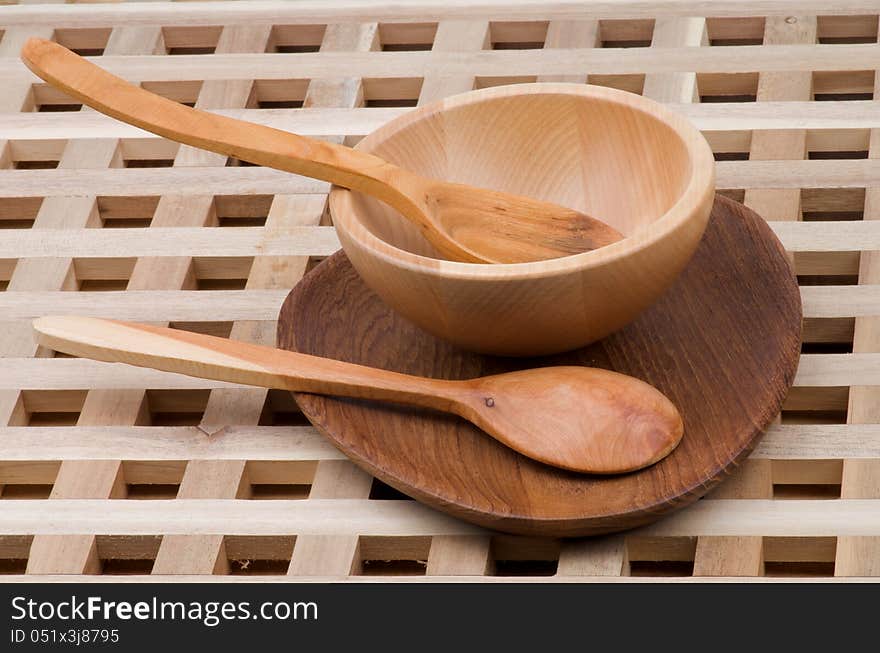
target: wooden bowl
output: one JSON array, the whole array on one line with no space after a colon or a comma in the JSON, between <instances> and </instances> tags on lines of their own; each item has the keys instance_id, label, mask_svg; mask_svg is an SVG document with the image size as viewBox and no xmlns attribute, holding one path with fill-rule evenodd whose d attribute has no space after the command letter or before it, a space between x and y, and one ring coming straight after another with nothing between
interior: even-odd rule
<instances>
[{"instance_id":1,"label":"wooden bowl","mask_svg":"<svg viewBox=\"0 0 880 653\"><path fill-rule=\"evenodd\" d=\"M545 199L579 210L607 222L625 235L623 240L597 250L546 261L497 265L470 264L441 260L419 231L387 205L358 193L334 186L330 194L330 207L342 246L359 275L387 304L426 330L467 350L500 355L541 355L570 350L598 340L628 323L660 296L689 261L703 233L714 197L714 158L703 136L684 118L641 96L599 86L553 83L502 86L461 94L408 113L367 136L356 146L420 174Z\"/></svg>"}]
</instances>

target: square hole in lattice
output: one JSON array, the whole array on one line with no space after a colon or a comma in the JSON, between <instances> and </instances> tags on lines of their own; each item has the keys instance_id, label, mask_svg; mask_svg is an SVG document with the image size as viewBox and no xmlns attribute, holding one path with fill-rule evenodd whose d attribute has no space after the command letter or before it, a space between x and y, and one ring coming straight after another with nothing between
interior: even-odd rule
<instances>
[{"instance_id":1,"label":"square hole in lattice","mask_svg":"<svg viewBox=\"0 0 880 653\"><path fill-rule=\"evenodd\" d=\"M501 77L495 76L475 77L474 89L480 89L513 84L532 83L536 81L537 77L533 76L505 76Z\"/></svg>"},{"instance_id":2,"label":"square hole in lattice","mask_svg":"<svg viewBox=\"0 0 880 653\"><path fill-rule=\"evenodd\" d=\"M707 35L711 46L762 45L765 26L765 17L720 17L718 18L707 18L706 23Z\"/></svg>"},{"instance_id":3,"label":"square hole in lattice","mask_svg":"<svg viewBox=\"0 0 880 653\"><path fill-rule=\"evenodd\" d=\"M44 499L49 497L60 467L60 461L5 461L0 463L0 500L23 499Z\"/></svg>"},{"instance_id":4,"label":"square hole in lattice","mask_svg":"<svg viewBox=\"0 0 880 653\"><path fill-rule=\"evenodd\" d=\"M369 495L369 499L374 500L413 500L409 496L390 486L376 478L373 478Z\"/></svg>"},{"instance_id":5,"label":"square hole in lattice","mask_svg":"<svg viewBox=\"0 0 880 653\"><path fill-rule=\"evenodd\" d=\"M45 499L49 498L52 490L53 485L43 484L6 484L0 493L0 499L11 500L26 500Z\"/></svg>"},{"instance_id":6,"label":"square hole in lattice","mask_svg":"<svg viewBox=\"0 0 880 653\"><path fill-rule=\"evenodd\" d=\"M283 575L287 572L296 540L295 536L224 536L224 546L228 564L228 574L233 575Z\"/></svg>"},{"instance_id":7,"label":"square hole in lattice","mask_svg":"<svg viewBox=\"0 0 880 653\"><path fill-rule=\"evenodd\" d=\"M594 85L617 89L641 95L644 88L645 74L601 75L591 75L588 76L588 83Z\"/></svg>"},{"instance_id":8,"label":"square hole in lattice","mask_svg":"<svg viewBox=\"0 0 880 653\"><path fill-rule=\"evenodd\" d=\"M801 206L804 221L862 220L864 215L865 195L865 188L833 188L817 189L802 189L801 194Z\"/></svg>"},{"instance_id":9,"label":"square hole in lattice","mask_svg":"<svg viewBox=\"0 0 880 653\"><path fill-rule=\"evenodd\" d=\"M174 390L148 390L146 394L148 411L150 416L150 423L155 426L196 426L201 422L211 392L206 389L194 389L190 390L176 389Z\"/></svg>"},{"instance_id":10,"label":"square hole in lattice","mask_svg":"<svg viewBox=\"0 0 880 653\"><path fill-rule=\"evenodd\" d=\"M810 274L801 274L799 270L797 278L800 286L827 286L858 285L858 273L847 274L843 273L838 274L834 273L814 275ZM827 256L829 262L835 258L841 258L837 257Z\"/></svg>"},{"instance_id":11,"label":"square hole in lattice","mask_svg":"<svg viewBox=\"0 0 880 653\"><path fill-rule=\"evenodd\" d=\"M13 273L19 259L0 259L0 290L5 291L8 287Z\"/></svg>"},{"instance_id":12,"label":"square hole in lattice","mask_svg":"<svg viewBox=\"0 0 880 653\"><path fill-rule=\"evenodd\" d=\"M255 80L253 88L254 97L258 108L265 109L302 108L310 81L306 79L274 79L272 80Z\"/></svg>"},{"instance_id":13,"label":"square hole in lattice","mask_svg":"<svg viewBox=\"0 0 880 653\"><path fill-rule=\"evenodd\" d=\"M202 321L176 321L168 323L171 328L224 338L229 338L233 326L233 322L229 321L206 322Z\"/></svg>"},{"instance_id":14,"label":"square hole in lattice","mask_svg":"<svg viewBox=\"0 0 880 653\"><path fill-rule=\"evenodd\" d=\"M742 189L717 189L716 193L720 195L741 203L743 202L744 198L745 191Z\"/></svg>"},{"instance_id":15,"label":"square hole in lattice","mask_svg":"<svg viewBox=\"0 0 880 653\"><path fill-rule=\"evenodd\" d=\"M723 131L705 131L704 135L712 150L716 160L744 160L748 158L751 145L752 133L750 130L727 130Z\"/></svg>"},{"instance_id":16,"label":"square hole in lattice","mask_svg":"<svg viewBox=\"0 0 880 653\"><path fill-rule=\"evenodd\" d=\"M745 161L749 159L749 151L733 151L731 152L715 152L713 153L715 161Z\"/></svg>"},{"instance_id":17,"label":"square hole in lattice","mask_svg":"<svg viewBox=\"0 0 880 653\"><path fill-rule=\"evenodd\" d=\"M290 392L282 390L273 389L268 392L259 423L264 426L309 426L310 424L299 408Z\"/></svg>"},{"instance_id":18,"label":"square hole in lattice","mask_svg":"<svg viewBox=\"0 0 880 653\"><path fill-rule=\"evenodd\" d=\"M137 259L133 257L119 258L73 258L74 273L79 291L122 291L126 289Z\"/></svg>"},{"instance_id":19,"label":"square hole in lattice","mask_svg":"<svg viewBox=\"0 0 880 653\"><path fill-rule=\"evenodd\" d=\"M229 196L215 196L215 210L219 227L264 226L274 198L272 195L233 195Z\"/></svg>"},{"instance_id":20,"label":"square hole in lattice","mask_svg":"<svg viewBox=\"0 0 880 653\"><path fill-rule=\"evenodd\" d=\"M832 577L834 573L837 539L833 537L763 537L764 576L773 577Z\"/></svg>"},{"instance_id":21,"label":"square hole in lattice","mask_svg":"<svg viewBox=\"0 0 880 653\"><path fill-rule=\"evenodd\" d=\"M416 106L424 78L418 78L372 78L363 80L365 107L409 107Z\"/></svg>"},{"instance_id":22,"label":"square hole in lattice","mask_svg":"<svg viewBox=\"0 0 880 653\"><path fill-rule=\"evenodd\" d=\"M150 82L146 81L142 82L141 86L146 89L176 102L182 103L192 107L198 98L203 82L200 80L184 80L182 81L166 81Z\"/></svg>"},{"instance_id":23,"label":"square hole in lattice","mask_svg":"<svg viewBox=\"0 0 880 653\"><path fill-rule=\"evenodd\" d=\"M840 498L843 467L843 460L773 460L772 465L773 497L777 499L836 499Z\"/></svg>"},{"instance_id":24,"label":"square hole in lattice","mask_svg":"<svg viewBox=\"0 0 880 653\"><path fill-rule=\"evenodd\" d=\"M110 37L112 28L64 28L56 29L53 36L53 40L82 56L98 56L102 55Z\"/></svg>"},{"instance_id":25,"label":"square hole in lattice","mask_svg":"<svg viewBox=\"0 0 880 653\"><path fill-rule=\"evenodd\" d=\"M315 52L319 50L326 31L326 25L274 25L272 30L269 42L270 43L269 52L290 53Z\"/></svg>"},{"instance_id":26,"label":"square hole in lattice","mask_svg":"<svg viewBox=\"0 0 880 653\"><path fill-rule=\"evenodd\" d=\"M873 70L852 71L816 71L812 73L812 82L815 101L861 101L873 99L874 80L875 75Z\"/></svg>"},{"instance_id":27,"label":"square hole in lattice","mask_svg":"<svg viewBox=\"0 0 880 653\"><path fill-rule=\"evenodd\" d=\"M17 229L26 228L30 228L33 224L36 218L42 203L42 198L0 198L0 229L5 228L13 228Z\"/></svg>"},{"instance_id":28,"label":"square hole in lattice","mask_svg":"<svg viewBox=\"0 0 880 653\"><path fill-rule=\"evenodd\" d=\"M162 29L164 43L168 54L176 55L193 54L210 54L214 52L222 32L222 26L166 26Z\"/></svg>"},{"instance_id":29,"label":"square hole in lattice","mask_svg":"<svg viewBox=\"0 0 880 653\"><path fill-rule=\"evenodd\" d=\"M781 418L783 424L846 424L849 391L849 387L813 387L795 386L789 392L784 402Z\"/></svg>"},{"instance_id":30,"label":"square hole in lattice","mask_svg":"<svg viewBox=\"0 0 880 653\"><path fill-rule=\"evenodd\" d=\"M162 28L162 35L166 48L183 48L187 47L206 48L215 48L222 32L222 26L166 26Z\"/></svg>"},{"instance_id":31,"label":"square hole in lattice","mask_svg":"<svg viewBox=\"0 0 880 653\"><path fill-rule=\"evenodd\" d=\"M24 390L21 395L22 404L27 426L66 426L75 425L78 419L86 397L86 390Z\"/></svg>"},{"instance_id":32,"label":"square hole in lattice","mask_svg":"<svg viewBox=\"0 0 880 653\"><path fill-rule=\"evenodd\" d=\"M842 285L849 285L857 283L859 271L860 253L856 252L794 252L795 269L799 279L804 285L819 285L823 284Z\"/></svg>"},{"instance_id":33,"label":"square hole in lattice","mask_svg":"<svg viewBox=\"0 0 880 653\"><path fill-rule=\"evenodd\" d=\"M172 167L174 163L174 158L142 158L140 159L124 159L123 164L125 168L155 168Z\"/></svg>"},{"instance_id":34,"label":"square hole in lattice","mask_svg":"<svg viewBox=\"0 0 880 653\"><path fill-rule=\"evenodd\" d=\"M491 48L495 50L512 50L535 49L543 48L547 36L549 21L523 22L497 22L490 22L490 34Z\"/></svg>"},{"instance_id":35,"label":"square hole in lattice","mask_svg":"<svg viewBox=\"0 0 880 653\"><path fill-rule=\"evenodd\" d=\"M833 150L831 151L810 151L807 158L810 160L855 160L868 158L868 150Z\"/></svg>"},{"instance_id":36,"label":"square hole in lattice","mask_svg":"<svg viewBox=\"0 0 880 653\"><path fill-rule=\"evenodd\" d=\"M141 138L123 138L119 140L119 152L123 162L155 161L173 161L182 146L178 143L165 139L145 137ZM139 164L135 163L127 167L135 167Z\"/></svg>"},{"instance_id":37,"label":"square hole in lattice","mask_svg":"<svg viewBox=\"0 0 880 653\"><path fill-rule=\"evenodd\" d=\"M701 102L708 103L731 102L752 102L756 100L758 87L758 73L697 73L697 85Z\"/></svg>"},{"instance_id":38,"label":"square hole in lattice","mask_svg":"<svg viewBox=\"0 0 880 653\"><path fill-rule=\"evenodd\" d=\"M159 200L158 196L147 196L143 197L97 197L97 204L103 228L145 228L150 226L154 214Z\"/></svg>"},{"instance_id":39,"label":"square hole in lattice","mask_svg":"<svg viewBox=\"0 0 880 653\"><path fill-rule=\"evenodd\" d=\"M379 38L382 51L422 51L431 49L437 32L437 23L379 23Z\"/></svg>"},{"instance_id":40,"label":"square hole in lattice","mask_svg":"<svg viewBox=\"0 0 880 653\"><path fill-rule=\"evenodd\" d=\"M420 536L403 537L383 536L360 536L359 541L359 568L356 575L391 576L420 576L425 574L431 538Z\"/></svg>"},{"instance_id":41,"label":"square hole in lattice","mask_svg":"<svg viewBox=\"0 0 880 653\"><path fill-rule=\"evenodd\" d=\"M324 261L326 257L309 257L306 267L306 275L310 272L322 262Z\"/></svg>"},{"instance_id":42,"label":"square hole in lattice","mask_svg":"<svg viewBox=\"0 0 880 653\"><path fill-rule=\"evenodd\" d=\"M654 19L635 19L627 20L609 19L600 21L600 38L602 47L609 48L644 47L650 46L653 37L654 25Z\"/></svg>"},{"instance_id":43,"label":"square hole in lattice","mask_svg":"<svg viewBox=\"0 0 880 653\"><path fill-rule=\"evenodd\" d=\"M805 318L803 324L801 352L805 354L838 354L853 353L854 318Z\"/></svg>"},{"instance_id":44,"label":"square hole in lattice","mask_svg":"<svg viewBox=\"0 0 880 653\"><path fill-rule=\"evenodd\" d=\"M250 486L250 499L278 499L295 500L308 498L317 466L317 461L280 461L252 460L247 463L245 476Z\"/></svg>"},{"instance_id":45,"label":"square hole in lattice","mask_svg":"<svg viewBox=\"0 0 880 653\"><path fill-rule=\"evenodd\" d=\"M630 575L648 577L684 577L693 575L696 546L696 537L661 537L631 536L626 538L627 556L629 561Z\"/></svg>"},{"instance_id":46,"label":"square hole in lattice","mask_svg":"<svg viewBox=\"0 0 880 653\"><path fill-rule=\"evenodd\" d=\"M19 574L25 573L31 545L33 539L33 535L2 535L0 538L0 575Z\"/></svg>"},{"instance_id":47,"label":"square hole in lattice","mask_svg":"<svg viewBox=\"0 0 880 653\"><path fill-rule=\"evenodd\" d=\"M151 573L162 539L161 535L144 535L140 536L122 535L97 535L96 540L96 546L97 554L101 562L101 575L147 575Z\"/></svg>"},{"instance_id":48,"label":"square hole in lattice","mask_svg":"<svg viewBox=\"0 0 880 653\"><path fill-rule=\"evenodd\" d=\"M826 44L835 44L878 43L878 15L863 15L861 16L818 16L817 21L817 38L819 43Z\"/></svg>"},{"instance_id":49,"label":"square hole in lattice","mask_svg":"<svg viewBox=\"0 0 880 653\"><path fill-rule=\"evenodd\" d=\"M805 318L803 322L802 340L803 340L802 350L812 353L820 353L819 348L826 345L836 349L838 353L851 353L854 334L854 318Z\"/></svg>"},{"instance_id":50,"label":"square hole in lattice","mask_svg":"<svg viewBox=\"0 0 880 653\"><path fill-rule=\"evenodd\" d=\"M82 104L73 102L63 102L61 103L46 103L38 105L36 110L39 112L76 112L82 110Z\"/></svg>"},{"instance_id":51,"label":"square hole in lattice","mask_svg":"<svg viewBox=\"0 0 880 653\"><path fill-rule=\"evenodd\" d=\"M253 263L253 257L194 257L192 261L197 290L239 290L244 289Z\"/></svg>"},{"instance_id":52,"label":"square hole in lattice","mask_svg":"<svg viewBox=\"0 0 880 653\"><path fill-rule=\"evenodd\" d=\"M552 576L556 574L561 546L559 540L543 538L519 537L503 535L492 537L490 549L490 569L493 576Z\"/></svg>"},{"instance_id":53,"label":"square hole in lattice","mask_svg":"<svg viewBox=\"0 0 880 653\"><path fill-rule=\"evenodd\" d=\"M136 500L168 500L176 498L186 467L186 461L175 461L123 460L122 473L126 489L125 499Z\"/></svg>"},{"instance_id":54,"label":"square hole in lattice","mask_svg":"<svg viewBox=\"0 0 880 653\"><path fill-rule=\"evenodd\" d=\"M31 159L26 159L24 160L14 160L12 167L17 170L30 170L53 169L58 168L59 160Z\"/></svg>"}]
</instances>

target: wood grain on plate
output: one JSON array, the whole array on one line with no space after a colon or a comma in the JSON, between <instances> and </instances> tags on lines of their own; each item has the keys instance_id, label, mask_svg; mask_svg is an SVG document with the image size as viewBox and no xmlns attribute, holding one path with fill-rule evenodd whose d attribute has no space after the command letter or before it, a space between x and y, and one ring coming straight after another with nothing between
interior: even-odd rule
<instances>
[{"instance_id":1,"label":"wood grain on plate","mask_svg":"<svg viewBox=\"0 0 880 653\"><path fill-rule=\"evenodd\" d=\"M414 498L466 520L503 531L556 536L576 536L615 531L647 523L702 496L744 458L779 411L796 372L800 348L801 308L797 283L783 249L762 218L740 204L718 197L703 241L689 266L662 300L625 329L589 347L556 356L530 359L505 359L464 352L421 331L390 310L359 279L343 254L338 252L315 269L291 293L281 311L278 332L279 347L415 374L444 378L463 378L543 365L573 364L603 367L635 376L656 386L676 403L685 421L685 435L679 447L663 461L641 472L609 477L574 474L534 462L497 443L463 420L426 411L298 393L296 398L307 417L345 453L375 476Z\"/></svg>"}]
</instances>

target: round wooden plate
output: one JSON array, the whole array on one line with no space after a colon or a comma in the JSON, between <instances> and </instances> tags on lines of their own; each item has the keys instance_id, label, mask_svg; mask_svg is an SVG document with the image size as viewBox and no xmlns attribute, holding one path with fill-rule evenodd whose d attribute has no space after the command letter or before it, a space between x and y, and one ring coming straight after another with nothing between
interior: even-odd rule
<instances>
[{"instance_id":1,"label":"round wooden plate","mask_svg":"<svg viewBox=\"0 0 880 653\"><path fill-rule=\"evenodd\" d=\"M363 284L341 251L322 263L291 292L280 313L277 341L282 348L428 377L465 378L534 366L573 364L611 369L643 379L663 391L677 404L685 423L685 436L670 456L643 471L615 476L596 476L571 473L535 462L505 447L460 418L397 406L295 393L295 397L307 418L348 456L376 477L418 500L469 521L502 531L551 536L580 536L620 530L647 523L704 495L745 457L779 411L796 372L800 349L801 307L797 282L781 245L761 217L740 204L718 196L704 239L687 269L660 301L627 327L596 344L569 353L537 359L504 359L464 352L424 332L396 314Z\"/></svg>"}]
</instances>

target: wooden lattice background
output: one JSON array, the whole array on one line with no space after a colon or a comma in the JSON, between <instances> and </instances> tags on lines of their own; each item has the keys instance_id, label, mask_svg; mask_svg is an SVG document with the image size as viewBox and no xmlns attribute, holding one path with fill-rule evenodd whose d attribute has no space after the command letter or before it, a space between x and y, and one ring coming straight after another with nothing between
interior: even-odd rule
<instances>
[{"instance_id":1,"label":"wooden lattice background","mask_svg":"<svg viewBox=\"0 0 880 653\"><path fill-rule=\"evenodd\" d=\"M271 578L408 576L606 580L633 577L851 577L880 575L880 260L880 53L877 0L700 2L693 0L578 2L418 0L390 5L342 2L37 4L0 7L0 329L0 571L11 579L88 573L90 578L178 578L201 575ZM143 86L181 102L349 144L411 106L472 88L537 80L587 82L630 90L669 103L701 127L717 155L719 189L765 215L794 257L804 302L805 332L800 370L781 417L740 472L694 506L641 531L599 539L563 541L505 536L482 531L411 502L355 468L307 424L288 395L134 369L121 369L41 351L30 340L29 319L45 313L75 313L155 322L234 338L273 343L276 313L290 286L339 245L325 210L327 185L172 144L83 108L33 77L16 59L22 42L32 34L54 39Z\"/></svg>"}]
</instances>

